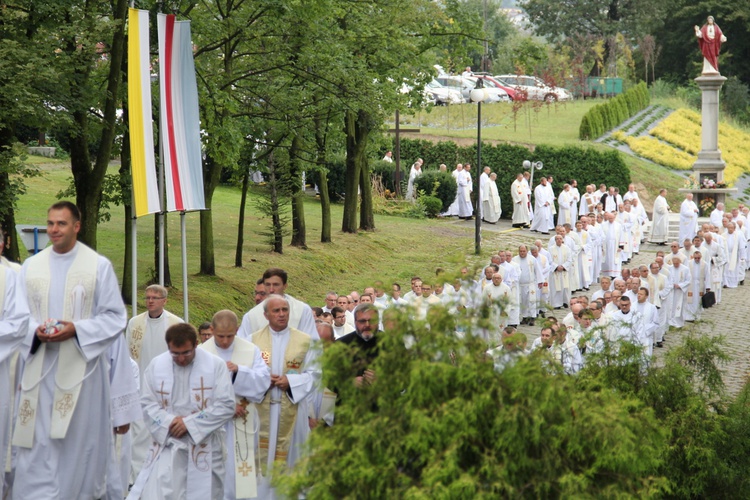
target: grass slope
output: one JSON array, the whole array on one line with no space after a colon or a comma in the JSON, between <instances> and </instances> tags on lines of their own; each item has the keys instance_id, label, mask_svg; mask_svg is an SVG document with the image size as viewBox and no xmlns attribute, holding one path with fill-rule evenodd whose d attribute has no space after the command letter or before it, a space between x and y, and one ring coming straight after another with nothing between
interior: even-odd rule
<instances>
[{"instance_id":1,"label":"grass slope","mask_svg":"<svg viewBox=\"0 0 750 500\"><path fill-rule=\"evenodd\" d=\"M310 197L306 204L306 213L308 250L286 247L283 255L272 253L260 234L268 225L267 221L260 219L252 201L259 195L257 191L251 192L247 211L243 268L235 268L234 263L240 190L232 186L222 186L217 189L213 202L217 277L197 276L199 265L199 218L197 213L187 214L187 226L190 317L192 323L197 324L210 318L215 311L226 307L240 314L249 308L255 281L267 267L282 267L290 272L289 293L315 305L322 305L326 291L348 292L354 289L361 290L379 278L388 284L397 281L407 292L411 276L432 277L438 265L453 270L473 249L473 225L459 226L448 221L407 219L398 217L376 216L376 232L345 235L334 228L340 227L343 205L333 205L333 243L320 244L320 204ZM41 176L28 180L28 192L19 199L18 223L46 225L46 208L57 199L55 195L67 186L71 177L68 162L34 159L43 172ZM113 207L110 221L101 223L98 232L98 250L112 261L118 277L122 277L124 252L124 215L121 207ZM177 314L183 314L179 219L177 213L168 217L169 255L173 286L167 307ZM138 268L139 298L143 295L142 289L154 276L154 217L145 217L138 220ZM487 245L483 262L488 257L491 246Z\"/></svg>"}]
</instances>

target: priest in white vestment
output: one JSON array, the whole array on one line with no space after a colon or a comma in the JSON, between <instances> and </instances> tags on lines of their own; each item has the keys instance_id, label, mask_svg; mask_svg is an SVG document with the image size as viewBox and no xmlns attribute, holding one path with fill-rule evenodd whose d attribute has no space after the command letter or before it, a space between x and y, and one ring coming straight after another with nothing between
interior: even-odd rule
<instances>
[{"instance_id":1,"label":"priest in white vestment","mask_svg":"<svg viewBox=\"0 0 750 500\"><path fill-rule=\"evenodd\" d=\"M442 213L441 216L458 216L459 212L458 206L459 202L460 188L458 181L459 176L463 174L463 165L459 163L456 167L451 173L452 177L456 180L456 196L446 212Z\"/></svg>"},{"instance_id":2,"label":"priest in white vestment","mask_svg":"<svg viewBox=\"0 0 750 500\"><path fill-rule=\"evenodd\" d=\"M601 230L603 246L603 257L602 261L601 274L615 278L620 275L622 266L621 253L624 244L622 241L622 228L620 224L615 221L615 214L608 211L605 215L605 220L601 225Z\"/></svg>"},{"instance_id":3,"label":"priest in white vestment","mask_svg":"<svg viewBox=\"0 0 750 500\"><path fill-rule=\"evenodd\" d=\"M523 174L519 173L510 188L513 205L513 212L512 223L513 227L527 226L530 224L528 200L528 196L523 181Z\"/></svg>"},{"instance_id":4,"label":"priest in white vestment","mask_svg":"<svg viewBox=\"0 0 750 500\"><path fill-rule=\"evenodd\" d=\"M496 345L500 340L500 332L507 325L508 319L508 309L511 305L512 297L510 288L505 282L504 284L501 272L495 272L492 277L492 282L483 289L483 293L487 304L490 309L490 327L483 337L492 345Z\"/></svg>"},{"instance_id":5,"label":"priest in white vestment","mask_svg":"<svg viewBox=\"0 0 750 500\"><path fill-rule=\"evenodd\" d=\"M139 385L140 375L137 364L130 358L126 340L124 335L120 335L110 347L109 352L111 397L112 407L111 411L112 427L114 431L113 448L107 474L107 497L119 499L124 498L131 480L132 444L132 424L137 421L142 421L142 415Z\"/></svg>"},{"instance_id":6,"label":"priest in white vestment","mask_svg":"<svg viewBox=\"0 0 750 500\"><path fill-rule=\"evenodd\" d=\"M711 224L720 229L721 229L724 215L725 211L724 210L725 206L723 202L718 202L715 209L711 212L710 216L710 220Z\"/></svg>"},{"instance_id":7,"label":"priest in white vestment","mask_svg":"<svg viewBox=\"0 0 750 500\"><path fill-rule=\"evenodd\" d=\"M268 325L252 334L251 340L259 350L270 369L271 382L261 403L257 405L260 423L259 432L259 464L262 477L258 486L258 498L273 500L276 496L275 489L271 487L272 474L282 473L287 468L292 468L300 457L303 446L310 432L309 418L315 416L310 414L308 400L315 390L320 378L320 371L316 362L316 350L312 348L309 335L289 326L289 304L284 297L271 294L263 304Z\"/></svg>"},{"instance_id":8,"label":"priest in white vestment","mask_svg":"<svg viewBox=\"0 0 750 500\"><path fill-rule=\"evenodd\" d=\"M568 271L573 268L573 255L569 248L563 244L563 236L559 234L555 236L555 244L550 251L552 257L550 279L550 301L553 308L567 307L571 294Z\"/></svg>"},{"instance_id":9,"label":"priest in white vestment","mask_svg":"<svg viewBox=\"0 0 750 500\"><path fill-rule=\"evenodd\" d=\"M186 500L221 499L224 494L225 463L224 454L224 425L234 417L236 408L234 392L226 364L223 360L197 347L197 332L191 324L182 323L170 327L166 334L168 351L154 358L145 371L142 383L141 397L144 419L154 440L146 461L128 496L128 500L146 499L173 500Z\"/></svg>"},{"instance_id":10,"label":"priest in white vestment","mask_svg":"<svg viewBox=\"0 0 750 500\"><path fill-rule=\"evenodd\" d=\"M689 268L682 264L679 258L673 258L673 265L669 268L665 286L661 293L662 307L665 308L669 326L680 328L684 327L685 315L685 305L687 297L687 293L691 283L691 277Z\"/></svg>"},{"instance_id":11,"label":"priest in white vestment","mask_svg":"<svg viewBox=\"0 0 750 500\"><path fill-rule=\"evenodd\" d=\"M726 243L726 248L727 262L724 268L723 283L727 288L736 288L740 280L741 271L744 271L745 267L747 240L742 232L736 230L736 224L730 221L727 225L727 231L723 236Z\"/></svg>"},{"instance_id":12,"label":"priest in white vestment","mask_svg":"<svg viewBox=\"0 0 750 500\"><path fill-rule=\"evenodd\" d=\"M405 197L408 200L412 201L416 199L417 195L415 191L415 186L416 178L422 175L422 166L423 160L420 158L412 165L410 171L407 184L407 191Z\"/></svg>"},{"instance_id":13,"label":"priest in white vestment","mask_svg":"<svg viewBox=\"0 0 750 500\"><path fill-rule=\"evenodd\" d=\"M20 350L24 365L13 443L17 450L13 499L79 499L102 498L106 493L106 472L111 451L112 433L109 362L109 348L126 327L127 317L116 276L109 260L77 241L81 213L73 203L63 201L53 204L47 214L47 233L53 245L24 261L19 281L30 309L28 331ZM45 324L50 318L59 322L48 329Z\"/></svg>"},{"instance_id":14,"label":"priest in white vestment","mask_svg":"<svg viewBox=\"0 0 750 500\"><path fill-rule=\"evenodd\" d=\"M551 206L555 203L547 187L547 179L543 176L539 184L534 188L534 219L530 229L532 231L537 231L546 234L555 227L549 223L552 217L551 212Z\"/></svg>"},{"instance_id":15,"label":"priest in white vestment","mask_svg":"<svg viewBox=\"0 0 750 500\"><path fill-rule=\"evenodd\" d=\"M315 341L320 340L315 325L315 319L310 306L286 293L288 282L288 275L285 270L278 268L269 268L264 273L262 278L268 297L272 294L278 294L283 296L289 304L289 325L309 335ZM265 301L254 307L244 315L238 333L239 337L248 340L252 334L268 325L268 321L265 316L264 309Z\"/></svg>"},{"instance_id":16,"label":"priest in white vestment","mask_svg":"<svg viewBox=\"0 0 750 500\"><path fill-rule=\"evenodd\" d=\"M557 222L558 225L570 224L572 225L576 219L576 212L577 202L571 190L571 186L569 184L565 184L558 197L558 204L559 210Z\"/></svg>"},{"instance_id":17,"label":"priest in white vestment","mask_svg":"<svg viewBox=\"0 0 750 500\"><path fill-rule=\"evenodd\" d=\"M669 214L669 207L666 199L667 189L662 189L654 201L653 210L653 219L651 231L650 242L652 243L665 244L668 238Z\"/></svg>"},{"instance_id":18,"label":"priest in white vestment","mask_svg":"<svg viewBox=\"0 0 750 500\"><path fill-rule=\"evenodd\" d=\"M236 401L236 408L233 419L225 424L227 460L224 487L224 500L257 498L257 487L258 467L254 458L257 454L257 434L258 416L254 405L261 402L270 385L270 371L261 354L260 350L249 341L236 337L238 326L238 319L233 311L223 310L214 314L212 319L213 337L199 347L221 358L226 364L234 390Z\"/></svg>"},{"instance_id":19,"label":"priest in white vestment","mask_svg":"<svg viewBox=\"0 0 750 500\"><path fill-rule=\"evenodd\" d=\"M681 203L680 214L680 221L678 242L682 243L686 239L691 240L697 234L697 222L699 210L696 204L693 200L693 193L687 193L685 200Z\"/></svg>"},{"instance_id":20,"label":"priest in white vestment","mask_svg":"<svg viewBox=\"0 0 750 500\"><path fill-rule=\"evenodd\" d=\"M660 325L659 311L649 300L649 290L643 287L638 290L636 302L631 301L631 305L632 311L640 316L640 325L643 330L643 337L642 342L644 345L644 351L650 358L653 353L653 348L656 342L655 338Z\"/></svg>"},{"instance_id":21,"label":"priest in white vestment","mask_svg":"<svg viewBox=\"0 0 750 500\"><path fill-rule=\"evenodd\" d=\"M169 295L166 288L156 283L145 288L145 298L146 312L131 318L125 331L130 357L139 365L139 379L142 379L146 368L155 357L167 351L167 344L165 338L166 331L170 326L184 322L181 318L164 309ZM134 481L140 471L142 464L146 460L148 451L152 443L150 432L142 420L134 421L130 430L132 437L132 470L130 474L130 482Z\"/></svg>"},{"instance_id":22,"label":"priest in white vestment","mask_svg":"<svg viewBox=\"0 0 750 500\"><path fill-rule=\"evenodd\" d=\"M726 252L723 245L717 239L721 238L720 236L707 231L704 235L704 241L700 248L703 259L709 267L709 272L711 284L710 288L715 292L716 305L721 302L721 296L724 270L727 260Z\"/></svg>"},{"instance_id":23,"label":"priest in white vestment","mask_svg":"<svg viewBox=\"0 0 750 500\"><path fill-rule=\"evenodd\" d=\"M473 213L473 209L471 201L471 193L473 190L472 180L470 172L470 167L467 163L463 172L459 175L458 180L459 189L458 192L458 205L459 211L458 216L461 218L467 219L471 217Z\"/></svg>"},{"instance_id":24,"label":"priest in white vestment","mask_svg":"<svg viewBox=\"0 0 750 500\"><path fill-rule=\"evenodd\" d=\"M541 266L539 260L532 255L529 255L526 245L520 245L517 256L513 257L513 262L518 266L519 272L518 284L519 292L519 307L521 320L521 324L526 324L533 326L538 313L541 290L545 281L545 277Z\"/></svg>"},{"instance_id":25,"label":"priest in white vestment","mask_svg":"<svg viewBox=\"0 0 750 500\"><path fill-rule=\"evenodd\" d=\"M18 275L8 267L0 267L0 375L0 429L11 429L11 420L14 406L16 381L14 381L15 375L16 354L27 333L29 318L29 311L23 291L23 286L18 283ZM10 445L10 433L5 431L0 434L0 470L5 471L7 456L6 452ZM3 484L0 480L0 498L4 498Z\"/></svg>"},{"instance_id":26,"label":"priest in white vestment","mask_svg":"<svg viewBox=\"0 0 750 500\"><path fill-rule=\"evenodd\" d=\"M496 182L497 174L491 173L483 194L482 203L482 216L485 221L493 224L498 221L502 214L501 201Z\"/></svg>"},{"instance_id":27,"label":"priest in white vestment","mask_svg":"<svg viewBox=\"0 0 750 500\"><path fill-rule=\"evenodd\" d=\"M707 264L703 261L701 253L698 251L693 253L693 258L687 261L691 276L691 282L687 294L685 309L685 321L696 321L701 319L702 308L702 299L706 291L710 289L710 277Z\"/></svg>"}]
</instances>

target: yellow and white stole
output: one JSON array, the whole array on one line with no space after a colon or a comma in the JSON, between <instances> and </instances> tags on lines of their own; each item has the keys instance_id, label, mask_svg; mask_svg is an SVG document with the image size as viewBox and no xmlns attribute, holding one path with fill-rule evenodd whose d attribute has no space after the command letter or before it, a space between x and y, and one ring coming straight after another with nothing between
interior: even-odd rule
<instances>
[{"instance_id":1,"label":"yellow and white stole","mask_svg":"<svg viewBox=\"0 0 750 500\"><path fill-rule=\"evenodd\" d=\"M257 484L255 452L255 437L257 421L257 413L253 405L249 405L247 398L236 396L236 402L248 410L247 416L240 418L235 416L232 422L234 427L235 483L237 498L255 498L257 494ZM237 365L252 367L254 362L256 347L249 341L235 337L233 347L231 362ZM214 338L209 339L199 347L216 356L218 353Z\"/></svg>"},{"instance_id":2,"label":"yellow and white stole","mask_svg":"<svg viewBox=\"0 0 750 500\"><path fill-rule=\"evenodd\" d=\"M77 404L81 386L86 374L87 361L77 346L77 340L72 338L60 343L55 381L55 391L52 410L50 436L54 439L61 439L65 437ZM72 321L89 318L92 314L96 284L98 253L79 242L75 247L77 252L66 277L63 310L63 317L57 320ZM15 432L13 438L13 445L28 448L32 448L40 387L43 377L42 372L47 344L42 343L35 354L29 359L24 370L21 386L21 395ZM50 256L53 248L48 247L34 257L33 265L27 267L25 279L31 317L40 324L48 319L50 280Z\"/></svg>"},{"instance_id":3,"label":"yellow and white stole","mask_svg":"<svg viewBox=\"0 0 750 500\"><path fill-rule=\"evenodd\" d=\"M132 319L128 340L130 355L133 360L140 365L140 359L142 352L142 348L143 340L145 335L148 312L145 312ZM167 328L168 328L176 324L183 323L181 319L165 310L162 314L166 315ZM145 366L141 368L145 369Z\"/></svg>"},{"instance_id":4,"label":"yellow and white stole","mask_svg":"<svg viewBox=\"0 0 750 500\"><path fill-rule=\"evenodd\" d=\"M664 288L665 284L665 277L659 272L655 278L653 273L649 272L647 279L649 286L649 301L657 307L661 308L661 298L659 292Z\"/></svg>"},{"instance_id":5,"label":"yellow and white stole","mask_svg":"<svg viewBox=\"0 0 750 500\"><path fill-rule=\"evenodd\" d=\"M275 460L286 462L297 416L298 405L292 403L290 399L282 396L280 400L273 400L268 392L262 402L257 405L260 423L259 440L259 453L261 470L265 476L268 459L270 431L270 404L277 404L281 405L275 453ZM284 355L284 366L283 373L273 375L299 374L304 368L303 363L310 346L310 336L294 328L289 328L289 339ZM272 335L268 326L253 334L252 341L260 350L264 360L271 368L272 346Z\"/></svg>"}]
</instances>

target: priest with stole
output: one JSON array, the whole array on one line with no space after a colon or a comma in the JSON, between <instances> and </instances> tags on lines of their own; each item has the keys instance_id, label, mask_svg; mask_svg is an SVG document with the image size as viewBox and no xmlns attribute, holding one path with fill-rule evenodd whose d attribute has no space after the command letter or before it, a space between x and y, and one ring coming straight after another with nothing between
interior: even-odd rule
<instances>
[{"instance_id":1,"label":"priest with stole","mask_svg":"<svg viewBox=\"0 0 750 500\"><path fill-rule=\"evenodd\" d=\"M154 358L147 368L142 382L141 399L145 423L154 439L146 461L128 496L129 500L141 498L166 500L175 499L199 500L223 498L224 492L225 463L224 456L224 426L236 413L235 397L226 363L203 349L197 349L197 332L191 324L181 323L168 328L166 334L168 351Z\"/></svg>"},{"instance_id":2,"label":"priest with stole","mask_svg":"<svg viewBox=\"0 0 750 500\"><path fill-rule=\"evenodd\" d=\"M109 348L125 328L127 317L116 277L110 261L76 240L80 225L80 212L73 202L61 201L51 206L47 213L47 232L53 245L26 260L18 278L31 312L25 340L19 351L24 364L13 444L17 447L16 469L13 488L13 499L80 499L102 498L106 493L106 473L113 438L110 410Z\"/></svg>"},{"instance_id":3,"label":"priest with stole","mask_svg":"<svg viewBox=\"0 0 750 500\"><path fill-rule=\"evenodd\" d=\"M259 460L262 476L258 489L258 498L276 499L275 489L271 487L271 476L288 467L292 468L300 456L304 443L309 435L309 397L315 389L320 373L316 363L315 349L311 349L311 337L305 333L289 326L290 309L288 300L283 296L271 294L263 304L264 312L268 325L252 334L251 340L259 350L271 373L269 386L262 401L257 407L260 422L259 433Z\"/></svg>"},{"instance_id":4,"label":"priest with stole","mask_svg":"<svg viewBox=\"0 0 750 500\"><path fill-rule=\"evenodd\" d=\"M257 442L258 417L255 405L261 402L270 384L270 372L258 348L249 341L237 337L238 319L235 313L229 310L222 310L213 315L211 324L213 332L213 337L200 345L200 348L221 358L226 364L235 391L236 403L234 418L226 424L226 445L227 455L224 500L256 498L257 494Z\"/></svg>"}]
</instances>

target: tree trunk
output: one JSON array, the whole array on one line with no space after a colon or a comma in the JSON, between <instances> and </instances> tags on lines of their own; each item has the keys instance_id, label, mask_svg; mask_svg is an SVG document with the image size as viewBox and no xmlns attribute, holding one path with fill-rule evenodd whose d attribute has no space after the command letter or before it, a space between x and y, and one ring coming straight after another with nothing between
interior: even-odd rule
<instances>
[{"instance_id":1,"label":"tree trunk","mask_svg":"<svg viewBox=\"0 0 750 500\"><path fill-rule=\"evenodd\" d=\"M283 254L283 228L281 220L278 184L278 179L276 173L276 168L273 159L272 153L269 157L269 192L271 208L272 220L273 246L273 251L280 254Z\"/></svg>"},{"instance_id":2,"label":"tree trunk","mask_svg":"<svg viewBox=\"0 0 750 500\"><path fill-rule=\"evenodd\" d=\"M9 200L17 194L11 191L10 177L7 162L12 161L10 151L15 138L14 133L11 128L7 127L0 127L0 164L0 193L2 193L2 199ZM12 261L16 262L20 262L20 253L15 228L15 216L13 203L7 203L5 207L4 214L2 218L2 226L5 233L5 246L4 253L5 257Z\"/></svg>"},{"instance_id":3,"label":"tree trunk","mask_svg":"<svg viewBox=\"0 0 750 500\"><path fill-rule=\"evenodd\" d=\"M368 162L366 157L364 155L361 159L360 173L361 171L360 180L361 201L360 208L360 229L366 231L371 231L375 230L373 210L372 189L372 184Z\"/></svg>"},{"instance_id":4,"label":"tree trunk","mask_svg":"<svg viewBox=\"0 0 750 500\"><path fill-rule=\"evenodd\" d=\"M302 146L302 142L298 134L294 134L289 152L290 170L292 186L291 196L292 198L292 235L291 246L298 247L306 249L306 231L304 207L304 198L305 192L302 183L302 162L298 155Z\"/></svg>"},{"instance_id":5,"label":"tree trunk","mask_svg":"<svg viewBox=\"0 0 750 500\"><path fill-rule=\"evenodd\" d=\"M317 150L317 155L316 162L319 170L319 191L321 206L321 243L327 243L332 241L331 232L331 209L327 178L326 161L326 146L327 128L329 120L325 120L325 126L321 118L315 118L315 135Z\"/></svg>"},{"instance_id":6,"label":"tree trunk","mask_svg":"<svg viewBox=\"0 0 750 500\"><path fill-rule=\"evenodd\" d=\"M213 195L220 182L222 167L207 154L203 169L204 181L204 194L206 210L200 212L200 247L201 251L200 266L200 274L211 276L215 276L215 260L213 234L212 214L211 209Z\"/></svg>"},{"instance_id":7,"label":"tree trunk","mask_svg":"<svg viewBox=\"0 0 750 500\"><path fill-rule=\"evenodd\" d=\"M356 113L352 111L347 111L345 117L345 129L347 154L346 159L346 193L342 226L342 231L350 233L357 233L357 204L358 200L357 189L361 184L362 168L367 169L366 158L367 141L371 130L369 114L361 110ZM363 223L363 227L375 226L370 220ZM370 198L369 212L372 220L372 207ZM361 213L366 215L365 210Z\"/></svg>"},{"instance_id":8,"label":"tree trunk","mask_svg":"<svg viewBox=\"0 0 750 500\"><path fill-rule=\"evenodd\" d=\"M239 216L236 251L235 258L235 267L240 268L242 267L243 254L244 236L245 211L247 196L249 186L250 172L246 166L243 176L241 195L241 201L239 211Z\"/></svg>"},{"instance_id":9,"label":"tree trunk","mask_svg":"<svg viewBox=\"0 0 750 500\"><path fill-rule=\"evenodd\" d=\"M76 202L82 214L81 228L78 235L78 239L95 249L97 244L97 228L103 181L109 165L113 142L116 132L115 128L119 88L122 80L120 72L125 51L125 22L128 4L128 0L117 0L113 17L114 21L118 21L115 27L109 54L110 63L107 81L106 98L103 113L103 125L95 165L91 167L88 151L87 110L74 111L74 121L80 128L78 136L73 139L72 143L76 143L76 154L81 155L75 162L73 149L71 145L71 162L76 192ZM86 68L86 79L90 69Z\"/></svg>"},{"instance_id":10,"label":"tree trunk","mask_svg":"<svg viewBox=\"0 0 750 500\"><path fill-rule=\"evenodd\" d=\"M332 241L331 232L331 227L332 223L331 216L331 207L327 181L327 172L324 167L320 171L319 179L320 179L319 191L321 204L321 214L322 218L321 223L321 243L328 243Z\"/></svg>"}]
</instances>

